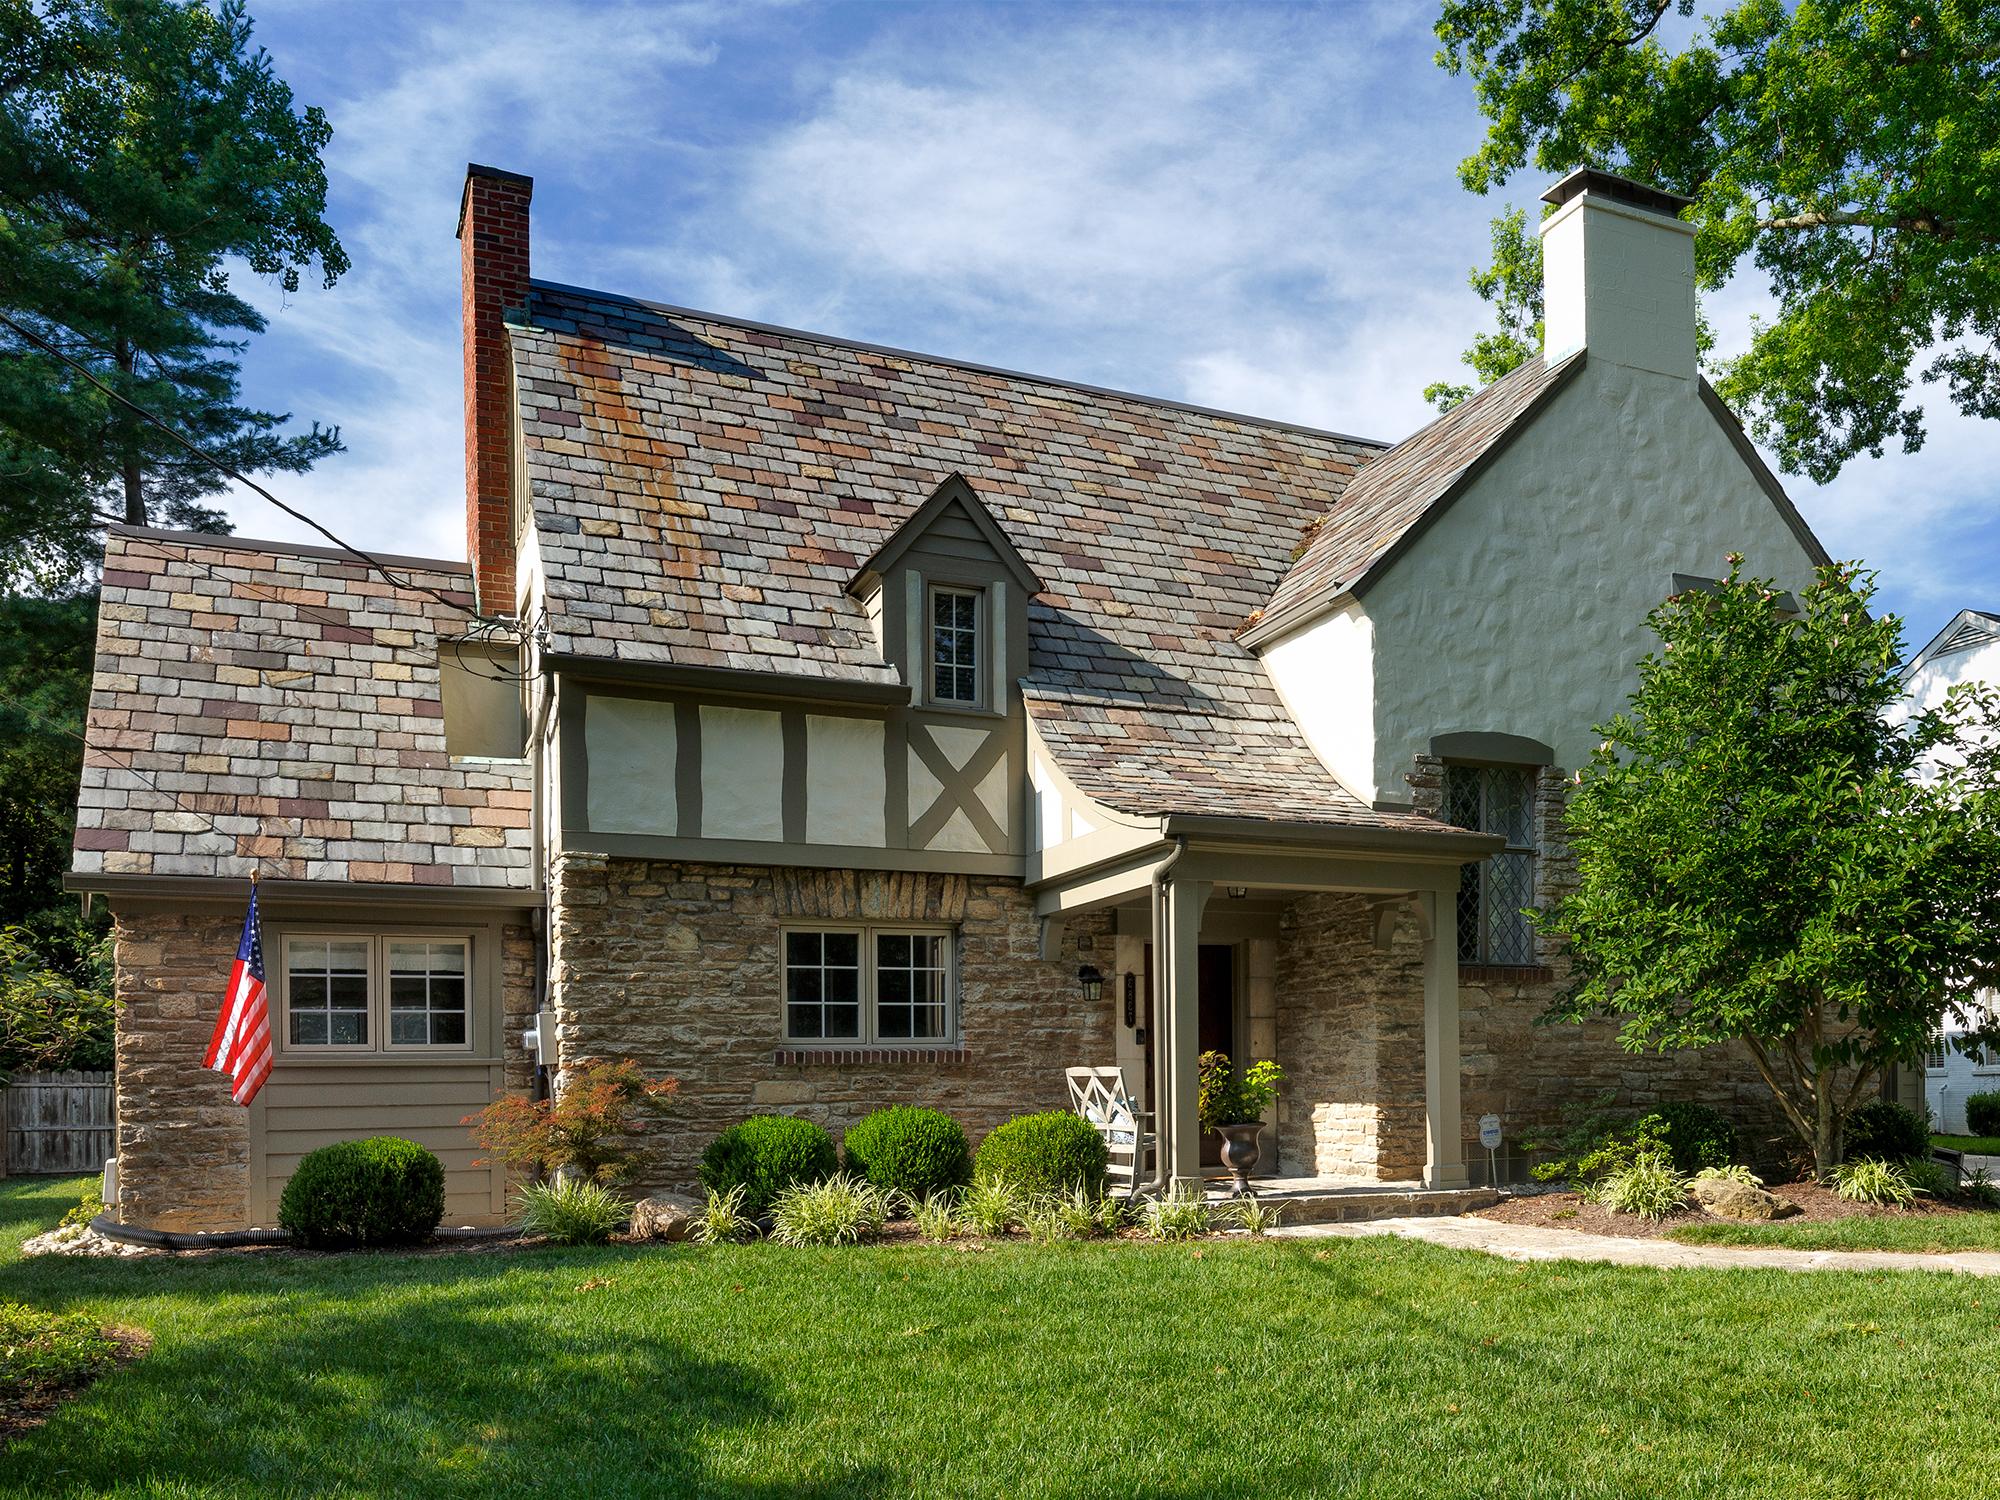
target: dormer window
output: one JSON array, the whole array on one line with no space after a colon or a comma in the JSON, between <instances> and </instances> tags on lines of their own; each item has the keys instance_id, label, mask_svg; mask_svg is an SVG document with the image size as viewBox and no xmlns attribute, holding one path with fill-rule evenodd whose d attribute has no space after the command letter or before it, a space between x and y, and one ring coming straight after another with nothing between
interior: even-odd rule
<instances>
[{"instance_id":1,"label":"dormer window","mask_svg":"<svg viewBox=\"0 0 2000 1500\"><path fill-rule=\"evenodd\" d=\"M935 585L930 592L931 642L931 698L934 703L976 707L981 701L979 682L983 653L981 638L981 594L979 590Z\"/></svg>"}]
</instances>

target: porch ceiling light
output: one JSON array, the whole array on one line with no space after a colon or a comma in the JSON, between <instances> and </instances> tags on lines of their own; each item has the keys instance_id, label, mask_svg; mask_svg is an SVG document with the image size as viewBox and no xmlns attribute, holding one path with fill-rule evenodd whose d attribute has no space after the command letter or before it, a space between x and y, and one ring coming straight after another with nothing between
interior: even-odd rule
<instances>
[{"instance_id":1,"label":"porch ceiling light","mask_svg":"<svg viewBox=\"0 0 2000 1500\"><path fill-rule=\"evenodd\" d=\"M1096 1002L1101 998L1104 981L1104 976L1098 968L1090 964L1084 964L1077 970L1077 977L1085 1002Z\"/></svg>"},{"instance_id":2,"label":"porch ceiling light","mask_svg":"<svg viewBox=\"0 0 2000 1500\"><path fill-rule=\"evenodd\" d=\"M1237 900L1246 899L1249 894L1248 886L1229 886L1226 891L1229 899Z\"/></svg>"}]
</instances>

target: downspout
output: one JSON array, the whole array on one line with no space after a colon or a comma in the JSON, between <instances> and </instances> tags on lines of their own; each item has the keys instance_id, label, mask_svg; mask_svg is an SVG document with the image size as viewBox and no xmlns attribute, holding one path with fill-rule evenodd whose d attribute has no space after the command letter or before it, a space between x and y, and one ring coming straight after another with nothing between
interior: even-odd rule
<instances>
[{"instance_id":1,"label":"downspout","mask_svg":"<svg viewBox=\"0 0 2000 1500\"><path fill-rule=\"evenodd\" d=\"M1166 941L1167 897L1171 870L1186 852L1187 838L1183 834L1175 837L1175 847L1151 873L1150 878L1156 1000L1153 1030L1155 1058L1154 1076L1148 1080L1151 1109L1155 1122L1155 1171L1149 1186L1163 1194L1166 1186L1166 1156L1161 1128L1167 1114L1161 1107L1169 1092L1163 1085L1172 1065L1172 1054L1160 1037L1160 1023L1167 1015L1172 1002L1168 990L1172 974L1171 950Z\"/></svg>"}]
</instances>

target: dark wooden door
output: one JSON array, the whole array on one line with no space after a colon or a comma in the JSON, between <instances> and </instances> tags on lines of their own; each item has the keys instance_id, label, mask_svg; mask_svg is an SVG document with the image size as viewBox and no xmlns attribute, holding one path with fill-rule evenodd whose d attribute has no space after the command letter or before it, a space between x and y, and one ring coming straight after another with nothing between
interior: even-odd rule
<instances>
[{"instance_id":1,"label":"dark wooden door","mask_svg":"<svg viewBox=\"0 0 2000 1500\"><path fill-rule=\"evenodd\" d=\"M1221 1051L1236 1060L1234 1033L1234 948L1225 944L1202 944L1198 946L1198 1045L1200 1051ZM1149 943L1145 950L1145 994L1143 1020L1145 1039L1145 1070L1147 1097L1158 1119L1160 1102L1153 1099L1155 1074L1155 1024L1153 949ZM1219 1165L1220 1137L1205 1132L1202 1144L1203 1165Z\"/></svg>"}]
</instances>

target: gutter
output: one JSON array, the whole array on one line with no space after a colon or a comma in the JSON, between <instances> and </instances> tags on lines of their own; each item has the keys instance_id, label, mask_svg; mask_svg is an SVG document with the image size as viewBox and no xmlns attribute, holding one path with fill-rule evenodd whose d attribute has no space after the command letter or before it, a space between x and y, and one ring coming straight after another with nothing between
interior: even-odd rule
<instances>
[{"instance_id":1,"label":"gutter","mask_svg":"<svg viewBox=\"0 0 2000 1500\"><path fill-rule=\"evenodd\" d=\"M1366 853L1391 853L1419 857L1427 855L1457 863L1482 858L1504 847L1505 840L1497 835L1474 833L1439 821L1435 831L1221 817L1198 814L1167 814L1161 819L1162 836L1292 847L1311 846L1327 850Z\"/></svg>"},{"instance_id":2,"label":"gutter","mask_svg":"<svg viewBox=\"0 0 2000 1500\"><path fill-rule=\"evenodd\" d=\"M904 683L865 679L830 678L763 670L684 665L670 662L642 662L573 653L544 652L541 659L545 670L564 673L580 681L609 685L639 683L709 693L766 698L775 697L795 702L861 703L885 707L908 707L911 689Z\"/></svg>"},{"instance_id":3,"label":"gutter","mask_svg":"<svg viewBox=\"0 0 2000 1500\"><path fill-rule=\"evenodd\" d=\"M483 886L440 886L413 884L262 879L258 888L265 903L294 899L322 905L338 903L361 905L392 901L404 906L497 908L519 910L546 906L547 897L544 889ZM63 876L64 890L135 898L185 901L189 899L241 900L248 876L81 873L72 871Z\"/></svg>"}]
</instances>

